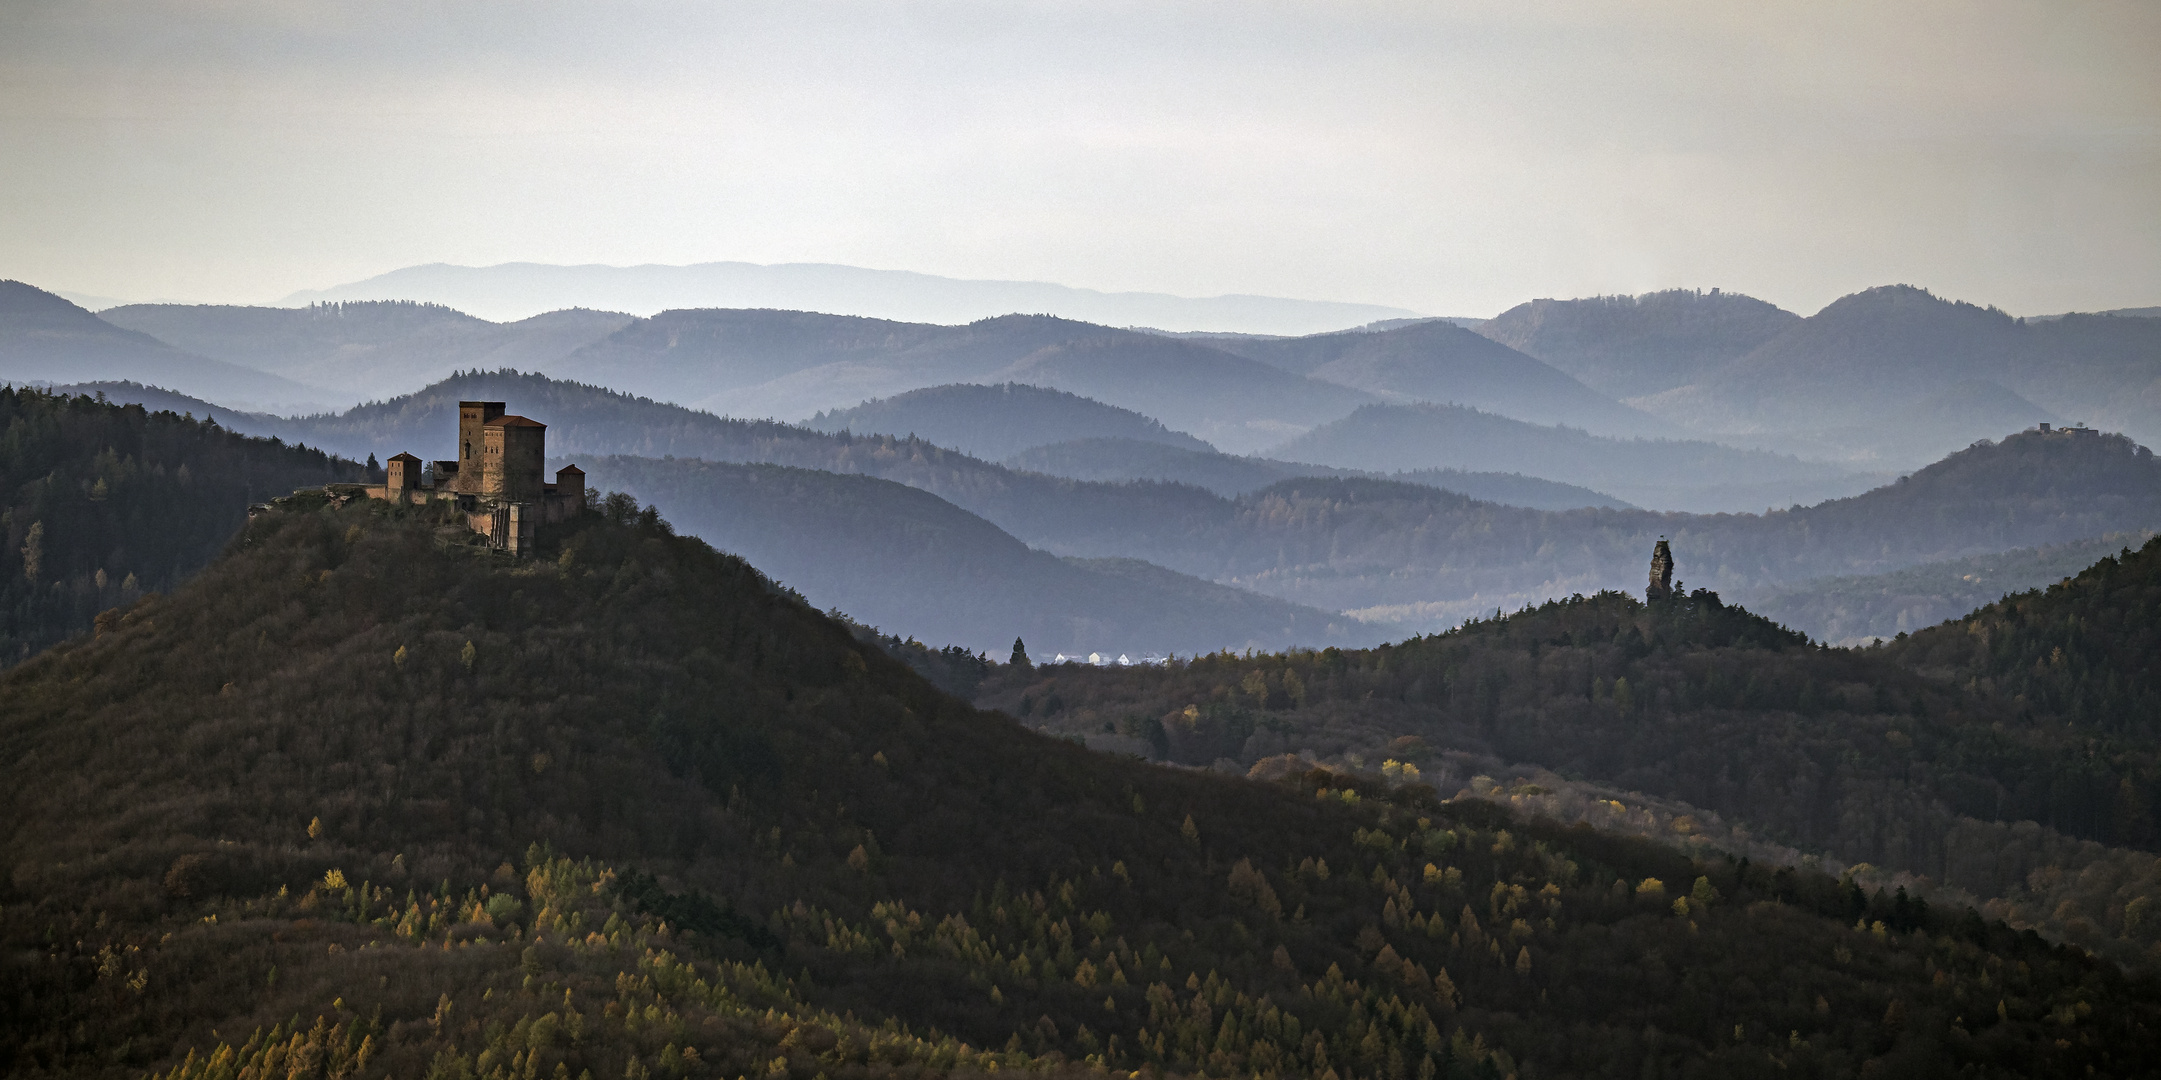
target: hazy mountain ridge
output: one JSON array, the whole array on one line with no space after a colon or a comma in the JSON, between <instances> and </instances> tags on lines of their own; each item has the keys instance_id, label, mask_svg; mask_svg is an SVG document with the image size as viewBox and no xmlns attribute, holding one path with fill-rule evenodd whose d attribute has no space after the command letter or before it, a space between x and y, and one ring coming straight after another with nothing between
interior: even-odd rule
<instances>
[{"instance_id":1,"label":"hazy mountain ridge","mask_svg":"<svg viewBox=\"0 0 2161 1080\"><path fill-rule=\"evenodd\" d=\"M1887 444L1924 435L1933 450L1985 435L1985 418L1940 410L1943 396L1961 383L1991 383L2055 416L2124 431L2145 442L2161 435L2161 320L2080 314L2047 321L2021 321L1995 309L1941 299L1912 286L1886 286L1844 297L1698 382L1630 400L1633 404L1696 430L1814 435L1827 443L1871 447L1866 430L1876 427L1894 437Z\"/></svg>"},{"instance_id":2,"label":"hazy mountain ridge","mask_svg":"<svg viewBox=\"0 0 2161 1080\"><path fill-rule=\"evenodd\" d=\"M1030 545L1059 555L1138 558L1186 574L1317 608L1418 627L1447 627L1471 615L1572 593L1637 585L1651 544L1662 534L1674 539L1686 579L1730 592L1830 576L1879 574L1916 564L2151 528L2161 519L2161 483L2150 455L2121 437L2022 434L1956 454L1902 482L1847 499L1769 515L1693 515L1621 510L1538 511L1486 503L1419 484L1369 479L1292 478L1229 500L1192 485L1159 482L1101 483L1014 471L916 440L823 434L776 423L735 421L538 375L463 375L415 396L333 417L283 422L264 432L358 456L451 445L457 399L496 398L551 422L550 451L560 460L614 454L786 465L882 477L931 492Z\"/></svg>"},{"instance_id":3,"label":"hazy mountain ridge","mask_svg":"<svg viewBox=\"0 0 2161 1080\"><path fill-rule=\"evenodd\" d=\"M1000 460L1036 447L1079 440L1116 439L1160 444L1194 452L1213 453L1215 448L1189 435L1169 429L1147 415L1050 388L1008 383L997 385L950 384L871 401L846 409L821 412L802 424L815 430L911 435L987 460Z\"/></svg>"},{"instance_id":4,"label":"hazy mountain ridge","mask_svg":"<svg viewBox=\"0 0 2161 1080\"><path fill-rule=\"evenodd\" d=\"M1229 498L1255 491L1285 479L1306 476L1359 476L1415 483L1507 505L1556 510L1583 507L1634 508L1623 502L1587 488L1517 474L1440 469L1384 474L1256 457L1241 457L1128 439L1085 439L1036 447L1005 459L1002 464L1016 469L1090 481L1156 480L1196 486Z\"/></svg>"},{"instance_id":5,"label":"hazy mountain ridge","mask_svg":"<svg viewBox=\"0 0 2161 1080\"><path fill-rule=\"evenodd\" d=\"M680 528L755 564L823 609L837 609L862 622L923 640L1001 655L1017 636L1043 652L1132 654L1371 644L1402 632L1130 561L1134 567L1106 569L1032 549L992 524L925 491L878 478L772 465L733 465L681 459L602 457L584 460L589 482L603 490L622 490L662 507Z\"/></svg>"},{"instance_id":6,"label":"hazy mountain ridge","mask_svg":"<svg viewBox=\"0 0 2161 1080\"><path fill-rule=\"evenodd\" d=\"M1799 322L1801 317L1754 298L1714 289L1707 293L1696 290L1670 290L1633 296L1608 296L1569 300L1540 299L1521 304L1476 327L1479 334L1544 361L1614 398L1642 397L1692 383L1753 350Z\"/></svg>"},{"instance_id":7,"label":"hazy mountain ridge","mask_svg":"<svg viewBox=\"0 0 2161 1080\"><path fill-rule=\"evenodd\" d=\"M508 321L560 308L586 307L649 314L681 308L761 308L810 310L923 323L959 324L1013 312L1043 312L1113 326L1142 325L1184 330L1245 330L1266 333L1307 333L1414 315L1403 309L1377 305L1239 295L1193 298L1141 292L1104 292L1041 282L964 280L919 273L811 263L761 265L734 261L680 266L566 266L526 263L473 267L434 264L404 268L358 282L292 294L285 305L344 300L425 300Z\"/></svg>"},{"instance_id":8,"label":"hazy mountain ridge","mask_svg":"<svg viewBox=\"0 0 2161 1080\"><path fill-rule=\"evenodd\" d=\"M338 396L332 391L177 349L146 334L116 327L61 297L18 281L0 281L0 380L15 383L70 383L101 380L132 381L173 388L182 392L260 409L317 408Z\"/></svg>"},{"instance_id":9,"label":"hazy mountain ridge","mask_svg":"<svg viewBox=\"0 0 2161 1080\"><path fill-rule=\"evenodd\" d=\"M1640 435L1666 432L1666 423L1621 404L1535 358L1446 320L1427 320L1389 330L1349 332L1285 339L1225 339L1211 345L1324 381L1357 388L1387 400L1467 405L1533 423L1569 425L1607 434Z\"/></svg>"},{"instance_id":10,"label":"hazy mountain ridge","mask_svg":"<svg viewBox=\"0 0 2161 1080\"><path fill-rule=\"evenodd\" d=\"M457 368L541 367L624 327L633 317L605 311L556 310L513 323L493 323L441 305L378 301L321 304L299 309L197 305L129 305L99 313L102 319L200 354L315 385L339 389L364 400L418 390Z\"/></svg>"},{"instance_id":11,"label":"hazy mountain ridge","mask_svg":"<svg viewBox=\"0 0 2161 1080\"><path fill-rule=\"evenodd\" d=\"M1612 438L1573 428L1536 425L1470 407L1423 403L1367 406L1266 451L1269 457L1375 472L1434 468L1519 472L1600 491L1637 505L1693 512L1731 512L1772 504L1808 503L1857 493L1879 478L1852 473L1839 467L1705 441Z\"/></svg>"},{"instance_id":12,"label":"hazy mountain ridge","mask_svg":"<svg viewBox=\"0 0 2161 1080\"><path fill-rule=\"evenodd\" d=\"M2111 535L2036 548L2025 548L1914 566L1882 575L1817 579L1763 592L1742 591L1735 596L1752 610L1835 645L1868 643L1959 619L2010 594L2048 586L2075 575L2124 546L2141 546L2152 534L2148 532Z\"/></svg>"},{"instance_id":13,"label":"hazy mountain ridge","mask_svg":"<svg viewBox=\"0 0 2161 1080\"><path fill-rule=\"evenodd\" d=\"M1002 316L952 328L789 312L740 311L672 311L638 322L546 369L550 374L598 383L731 416L796 418L942 384L1018 382L1061 389L1142 413L1166 425L1222 445L1224 436L1247 448L1347 411L1369 398L1360 392L1302 378L1200 344L1045 316Z\"/></svg>"}]
</instances>

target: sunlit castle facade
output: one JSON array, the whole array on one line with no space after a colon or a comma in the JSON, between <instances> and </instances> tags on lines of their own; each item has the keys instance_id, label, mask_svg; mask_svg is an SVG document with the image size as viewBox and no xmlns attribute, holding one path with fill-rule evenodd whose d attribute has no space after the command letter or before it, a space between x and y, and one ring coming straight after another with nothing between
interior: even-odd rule
<instances>
[{"instance_id":1,"label":"sunlit castle facade","mask_svg":"<svg viewBox=\"0 0 2161 1080\"><path fill-rule=\"evenodd\" d=\"M433 461L431 469L411 453L399 453L386 462L386 483L367 488L371 497L410 505L453 499L466 514L470 527L496 547L519 556L531 550L534 529L542 522L559 522L578 515L585 506L584 473L575 465L564 466L551 484L544 477L546 425L525 417L507 414L505 402L460 401L457 458Z\"/></svg>"}]
</instances>

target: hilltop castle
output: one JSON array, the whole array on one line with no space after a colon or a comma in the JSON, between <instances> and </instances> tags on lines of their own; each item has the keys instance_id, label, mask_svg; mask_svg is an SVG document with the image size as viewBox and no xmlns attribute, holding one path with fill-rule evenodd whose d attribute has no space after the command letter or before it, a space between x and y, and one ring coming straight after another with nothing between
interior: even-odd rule
<instances>
[{"instance_id":1,"label":"hilltop castle","mask_svg":"<svg viewBox=\"0 0 2161 1080\"><path fill-rule=\"evenodd\" d=\"M386 462L386 483L366 488L369 497L407 504L453 501L466 513L468 525L496 548L520 556L531 550L534 530L539 523L565 521L581 512L585 504L584 472L573 464L560 469L553 484L544 480L546 425L525 417L507 414L505 402L460 401L457 459L433 461L431 469L410 453L399 453Z\"/></svg>"}]
</instances>

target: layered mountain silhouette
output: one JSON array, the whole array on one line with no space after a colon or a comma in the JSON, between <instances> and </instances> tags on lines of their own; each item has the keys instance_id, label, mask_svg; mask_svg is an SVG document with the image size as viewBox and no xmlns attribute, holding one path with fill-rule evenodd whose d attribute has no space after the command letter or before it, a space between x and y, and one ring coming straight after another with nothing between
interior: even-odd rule
<instances>
[{"instance_id":1,"label":"layered mountain silhouette","mask_svg":"<svg viewBox=\"0 0 2161 1080\"><path fill-rule=\"evenodd\" d=\"M1245 451L1340 415L1373 398L1355 389L1324 383L1190 341L1039 316L1005 316L954 327L775 311L670 311L633 325L542 370L731 416L793 419L942 384L1016 382L1061 389L1136 412L1230 450Z\"/></svg>"},{"instance_id":2,"label":"layered mountain silhouette","mask_svg":"<svg viewBox=\"0 0 2161 1080\"><path fill-rule=\"evenodd\" d=\"M682 459L606 457L581 461L591 484L663 506L677 525L724 550L750 560L821 608L843 611L860 621L932 642L1001 655L1017 636L1043 651L1131 655L1372 644L1401 633L1398 627L1375 625L1194 578L1135 560L1067 560L1029 547L994 525L925 491L877 478L771 465L720 464Z\"/></svg>"},{"instance_id":3,"label":"layered mountain silhouette","mask_svg":"<svg viewBox=\"0 0 2161 1080\"><path fill-rule=\"evenodd\" d=\"M1743 355L1687 384L1629 400L1650 412L1700 431L1811 436L1821 448L1849 447L1884 454L1939 453L1984 435L2007 416L2086 422L2125 432L2145 442L2161 435L2161 320L2101 315L2071 315L2044 321L2022 321L1997 310L1941 299L1911 286L1887 286L1844 297Z\"/></svg>"},{"instance_id":4,"label":"layered mountain silhouette","mask_svg":"<svg viewBox=\"0 0 2161 1080\"><path fill-rule=\"evenodd\" d=\"M779 465L880 477L931 492L1031 546L1063 556L1142 559L1178 572L1329 611L1353 610L1380 621L1433 629L1497 607L1639 583L1645 553L1661 534L1682 543L1684 577L1730 592L1828 577L1875 575L1917 564L2151 528L2161 517L2161 495L2151 454L2122 436L2032 432L1962 451L1900 482L1849 498L1768 514L1690 514L1610 509L1545 511L1485 502L1420 483L1346 475L1288 478L1229 498L1188 483L1082 481L1009 468L906 437L829 434L772 422L739 421L536 375L464 375L417 394L335 415L294 420L219 413L221 423L362 458L452 442L458 399L507 399L550 419L550 448L560 461L614 454ZM1601 454L1633 445L1576 434ZM1428 406L1387 406L1397 411L1447 411ZM1713 445L1701 453L1742 454ZM1760 455L1787 468L1792 459Z\"/></svg>"},{"instance_id":5,"label":"layered mountain silhouette","mask_svg":"<svg viewBox=\"0 0 2161 1080\"><path fill-rule=\"evenodd\" d=\"M1167 428L1143 414L1045 387L1009 383L995 386L960 384L932 387L839 410L819 413L803 425L818 430L920 436L928 441L988 460L1000 460L1034 447L1086 439L1119 439L1152 443L1197 452L1214 452L1206 442Z\"/></svg>"},{"instance_id":6,"label":"layered mountain silhouette","mask_svg":"<svg viewBox=\"0 0 2161 1080\"><path fill-rule=\"evenodd\" d=\"M327 389L178 349L149 335L117 327L61 297L18 281L0 281L0 380L18 383L69 383L106 380L141 382L227 403L229 407L274 410L319 408L334 401L337 395Z\"/></svg>"},{"instance_id":7,"label":"layered mountain silhouette","mask_svg":"<svg viewBox=\"0 0 2161 1080\"><path fill-rule=\"evenodd\" d=\"M457 368L536 368L627 326L632 316L578 309L552 311L508 324L489 322L440 305L405 302L352 302L285 308L196 305L131 305L102 310L98 318L195 353L312 385L336 389L356 400L378 399L419 389Z\"/></svg>"},{"instance_id":8,"label":"layered mountain silhouette","mask_svg":"<svg viewBox=\"0 0 2161 1080\"><path fill-rule=\"evenodd\" d=\"M1461 405L1371 405L1268 450L1268 457L1370 471L1446 468L1476 471L1514 471L1606 492L1637 505L1694 512L1734 511L1777 503L1804 503L1857 493L1874 479L1833 466L1761 451L1739 449L1707 441L1611 438L1571 428L1534 425Z\"/></svg>"},{"instance_id":9,"label":"layered mountain silhouette","mask_svg":"<svg viewBox=\"0 0 2161 1080\"><path fill-rule=\"evenodd\" d=\"M1752 351L1800 322L1800 316L1747 296L1714 289L1707 293L1696 290L1672 290L1635 296L1613 296L1568 300L1538 299L1512 308L1475 328L1479 334L1551 364L1601 392L1619 398L1643 397L1693 383Z\"/></svg>"},{"instance_id":10,"label":"layered mountain silhouette","mask_svg":"<svg viewBox=\"0 0 2161 1080\"><path fill-rule=\"evenodd\" d=\"M1002 463L1013 468L1082 480L1105 481L1158 480L1200 487L1224 496L1241 495L1292 477L1329 476L1362 476L1403 480L1508 505L1547 509L1586 507L1629 508L1629 504L1588 488L1511 473L1434 469L1385 474L1257 457L1241 457L1134 439L1092 438L1035 447L1009 457Z\"/></svg>"},{"instance_id":11,"label":"layered mountain silhouette","mask_svg":"<svg viewBox=\"0 0 2161 1080\"><path fill-rule=\"evenodd\" d=\"M1158 293L1111 293L1041 282L965 280L926 274L826 264L760 264L721 262L681 266L569 266L523 263L470 267L436 264L404 268L358 282L292 294L285 304L377 300L427 300L509 322L553 310L584 307L648 314L687 308L761 308L818 311L924 323L961 324L1011 312L1040 312L1115 326L1141 325L1178 330L1239 330L1262 333L1310 333L1412 315L1403 309L1376 305L1242 295L1190 298Z\"/></svg>"},{"instance_id":12,"label":"layered mountain silhouette","mask_svg":"<svg viewBox=\"0 0 2161 1080\"><path fill-rule=\"evenodd\" d=\"M1614 401L1548 364L1446 320L1428 320L1378 332L1350 332L1285 339L1226 338L1210 342L1216 347L1331 383L1358 388L1390 401L1460 404L1540 424L1564 424L1606 434L1633 435L1664 433L1665 423Z\"/></svg>"},{"instance_id":13,"label":"layered mountain silhouette","mask_svg":"<svg viewBox=\"0 0 2161 1080\"><path fill-rule=\"evenodd\" d=\"M1819 579L1762 591L1736 594L1752 610L1832 644L1862 644L1924 629L1964 616L2014 593L2047 587L2073 576L2125 547L2142 547L2152 536L2151 532L2109 535L2042 547L2025 548L1920 565L1881 575Z\"/></svg>"}]
</instances>

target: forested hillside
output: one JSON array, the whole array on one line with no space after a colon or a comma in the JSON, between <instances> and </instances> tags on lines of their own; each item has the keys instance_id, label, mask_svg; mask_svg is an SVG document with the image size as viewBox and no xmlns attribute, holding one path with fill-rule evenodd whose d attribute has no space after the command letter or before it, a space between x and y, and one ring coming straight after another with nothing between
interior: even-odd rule
<instances>
[{"instance_id":1,"label":"forested hillside","mask_svg":"<svg viewBox=\"0 0 2161 1080\"><path fill-rule=\"evenodd\" d=\"M1156 670L1110 671L1068 667L1007 672L983 685L979 701L1063 731L1091 732L1108 723L1175 761L1253 763L1269 755L1302 750L1326 761L1404 759L1427 770L1443 792L1469 786L1470 777L1451 771L1443 750L1540 765L1561 775L1713 810L1771 841L1895 871L1997 903L1998 908L2134 965L2161 969L2161 929L2141 915L2161 892L2153 823L2161 798L2161 735L2054 709L2047 700L1971 691L1964 671L1951 678L1913 665L1920 652L1827 650L1701 590L1677 601L1642 603L1618 592L1579 597L1375 650L1202 658ZM2124 705L2145 700L2148 659L2131 659L2120 676L2096 674ZM2148 643L2152 614L2134 606L2108 622L2128 649ZM1947 643L1969 639L1964 629L1932 631Z\"/></svg>"},{"instance_id":2,"label":"forested hillside","mask_svg":"<svg viewBox=\"0 0 2161 1080\"><path fill-rule=\"evenodd\" d=\"M93 619L151 593L169 590L214 558L241 525L251 502L287 493L299 485L361 479L359 466L314 450L243 436L197 420L86 397L0 387L0 562L0 664L13 664L64 638L92 631Z\"/></svg>"},{"instance_id":3,"label":"forested hillside","mask_svg":"<svg viewBox=\"0 0 2161 1080\"><path fill-rule=\"evenodd\" d=\"M2028 715L2065 718L2083 729L2104 733L2110 742L2141 744L2161 739L2154 720L2161 715L2161 537L2137 550L2102 558L2078 575L2051 586L2007 597L1959 619L1891 644L1886 651L1907 667L1953 681L1968 680L1977 691ZM2132 799L2122 808L2123 828L2146 847L2161 841L2153 805Z\"/></svg>"},{"instance_id":4,"label":"forested hillside","mask_svg":"<svg viewBox=\"0 0 2161 1080\"><path fill-rule=\"evenodd\" d=\"M1863 644L1955 620L2012 594L2040 588L2080 573L2102 557L2126 546L2143 546L2150 533L2119 533L2042 547L2025 548L1920 565L1880 575L1820 578L1736 596L1748 608L1832 644Z\"/></svg>"},{"instance_id":5,"label":"forested hillside","mask_svg":"<svg viewBox=\"0 0 2161 1080\"><path fill-rule=\"evenodd\" d=\"M1846 1074L2068 1076L2151 1072L2161 993L2101 962L1954 910L1854 888L1820 874L1682 854L1322 770L1277 788L1096 756L944 697L835 623L622 499L542 539L543 558L510 564L456 542L423 512L363 503L340 511L299 504L257 520L228 557L172 596L135 607L113 633L50 653L0 678L0 974L9 1008L0 1053L11 1076L271 1075L930 1077L988 1072L1434 1077Z\"/></svg>"},{"instance_id":6,"label":"forested hillside","mask_svg":"<svg viewBox=\"0 0 2161 1080\"><path fill-rule=\"evenodd\" d=\"M959 384L933 387L817 414L802 425L819 431L912 436L986 460L998 461L1032 448L1078 440L1117 439L1156 444L1208 454L1215 448L1189 435L1173 431L1145 415L1046 387L1008 383L994 386Z\"/></svg>"}]
</instances>

